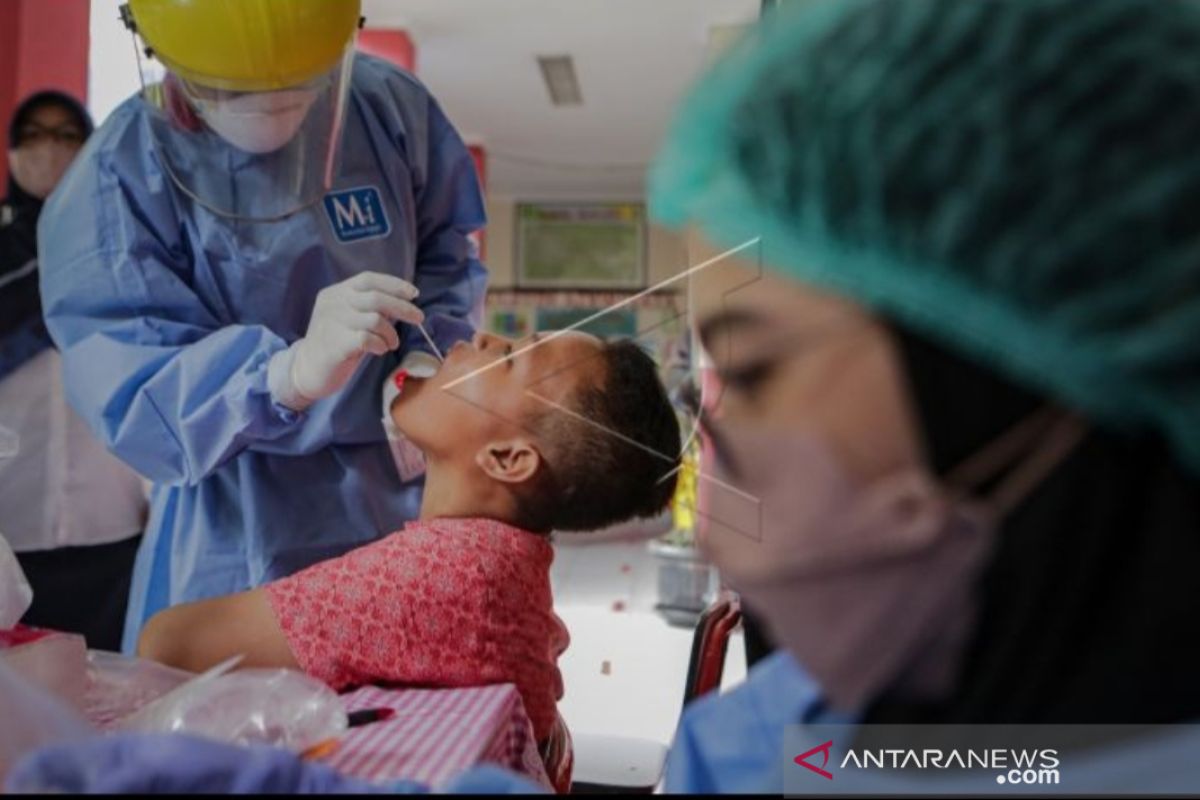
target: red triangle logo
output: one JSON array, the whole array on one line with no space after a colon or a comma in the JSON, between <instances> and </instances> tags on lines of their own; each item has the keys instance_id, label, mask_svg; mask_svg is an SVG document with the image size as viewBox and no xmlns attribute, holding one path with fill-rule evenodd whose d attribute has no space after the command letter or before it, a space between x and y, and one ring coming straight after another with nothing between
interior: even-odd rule
<instances>
[{"instance_id":1,"label":"red triangle logo","mask_svg":"<svg viewBox=\"0 0 1200 800\"><path fill-rule=\"evenodd\" d=\"M795 757L794 762L799 765L829 780L833 780L833 774L824 768L828 765L830 754L830 750L833 744L832 739ZM817 753L821 753L823 758L820 767L810 763L806 760L816 755Z\"/></svg>"}]
</instances>

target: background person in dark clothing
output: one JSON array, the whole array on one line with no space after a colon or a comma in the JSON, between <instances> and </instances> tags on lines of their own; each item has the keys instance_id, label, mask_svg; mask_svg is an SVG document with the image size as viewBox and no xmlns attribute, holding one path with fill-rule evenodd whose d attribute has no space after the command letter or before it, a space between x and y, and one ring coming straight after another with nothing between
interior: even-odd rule
<instances>
[{"instance_id":1,"label":"background person in dark clothing","mask_svg":"<svg viewBox=\"0 0 1200 800\"><path fill-rule=\"evenodd\" d=\"M144 520L145 499L140 479L94 440L82 421L67 406L62 388L60 359L44 326L39 292L36 229L43 201L54 189L92 131L92 121L83 106L69 95L50 91L33 94L18 107L8 131L9 180L7 194L0 208L0 425L19 436L17 456L0 461L0 533L9 541L34 591L33 604L22 621L27 624L82 633L92 648L116 649L119 645L133 561Z\"/></svg>"}]
</instances>

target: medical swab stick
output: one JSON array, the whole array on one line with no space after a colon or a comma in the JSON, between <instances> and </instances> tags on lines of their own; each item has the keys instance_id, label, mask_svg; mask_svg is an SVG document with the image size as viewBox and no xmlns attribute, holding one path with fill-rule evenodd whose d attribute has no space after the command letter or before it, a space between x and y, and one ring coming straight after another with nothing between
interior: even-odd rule
<instances>
[{"instance_id":1,"label":"medical swab stick","mask_svg":"<svg viewBox=\"0 0 1200 800\"><path fill-rule=\"evenodd\" d=\"M417 326L424 338L431 348L434 354L440 362L444 362L445 359L434 341L423 325L418 322Z\"/></svg>"}]
</instances>

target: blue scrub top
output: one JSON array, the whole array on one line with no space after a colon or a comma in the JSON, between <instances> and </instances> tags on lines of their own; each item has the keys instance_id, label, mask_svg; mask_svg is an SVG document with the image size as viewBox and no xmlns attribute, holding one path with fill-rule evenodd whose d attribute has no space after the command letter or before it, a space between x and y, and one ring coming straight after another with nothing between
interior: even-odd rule
<instances>
[{"instance_id":1,"label":"blue scrub top","mask_svg":"<svg viewBox=\"0 0 1200 800\"><path fill-rule=\"evenodd\" d=\"M694 702L684 711L668 759L664 787L667 793L750 794L784 794L786 769L793 769L786 759L797 751L784 749L787 731L799 725L853 727L859 723L856 717L834 713L823 704L819 687L787 652L778 652L754 667L744 683L724 695L711 695ZM1097 793L1136 793L1195 794L1200 788L1200 772L1194 755L1200 751L1200 725L1193 723L1147 729L1136 736L1131 727L1125 740L1083 751L1062 754L1062 790L1078 795ZM887 772L838 776L839 790L850 794L960 797L992 792L998 788L992 777L933 772L902 775ZM997 792L1038 793L1040 786L1000 786Z\"/></svg>"},{"instance_id":2,"label":"blue scrub top","mask_svg":"<svg viewBox=\"0 0 1200 800\"><path fill-rule=\"evenodd\" d=\"M688 705L682 716L667 761L664 788L667 793L740 794L783 794L783 736L788 726L799 724L850 724L854 719L833 713L824 703L819 686L787 651L778 651L751 668L745 682L723 694L711 694Z\"/></svg>"},{"instance_id":3,"label":"blue scrub top","mask_svg":"<svg viewBox=\"0 0 1200 800\"><path fill-rule=\"evenodd\" d=\"M155 149L148 110L138 96L125 101L94 135L42 212L39 228L42 294L48 328L63 355L68 400L110 450L154 482L149 523L135 571L123 647L131 652L143 621L163 607L251 588L385 536L418 514L422 484L400 482L380 420L381 386L407 349L422 346L418 330L403 328L401 353L366 359L346 389L299 414L274 403L267 388L268 359L304 335L318 291L366 270L390 273L415 283L426 315L443 315L442 351L478 324L487 278L468 237L487 221L474 165L467 148L427 90L411 76L379 60L359 55L354 63L339 174L327 198L277 223L252 223L217 217L185 196L164 172ZM361 214L337 219L335 198L345 207L356 197Z\"/></svg>"}]
</instances>

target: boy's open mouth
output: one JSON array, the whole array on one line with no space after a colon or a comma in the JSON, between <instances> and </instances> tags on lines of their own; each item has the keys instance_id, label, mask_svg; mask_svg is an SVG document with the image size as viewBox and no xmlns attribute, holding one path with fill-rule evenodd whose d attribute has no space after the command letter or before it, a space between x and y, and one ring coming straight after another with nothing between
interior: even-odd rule
<instances>
[{"instance_id":1,"label":"boy's open mouth","mask_svg":"<svg viewBox=\"0 0 1200 800\"><path fill-rule=\"evenodd\" d=\"M425 353L420 353L420 357L415 357L406 365L407 375L407 379L422 380L433 377L442 368L442 363L435 356Z\"/></svg>"}]
</instances>

